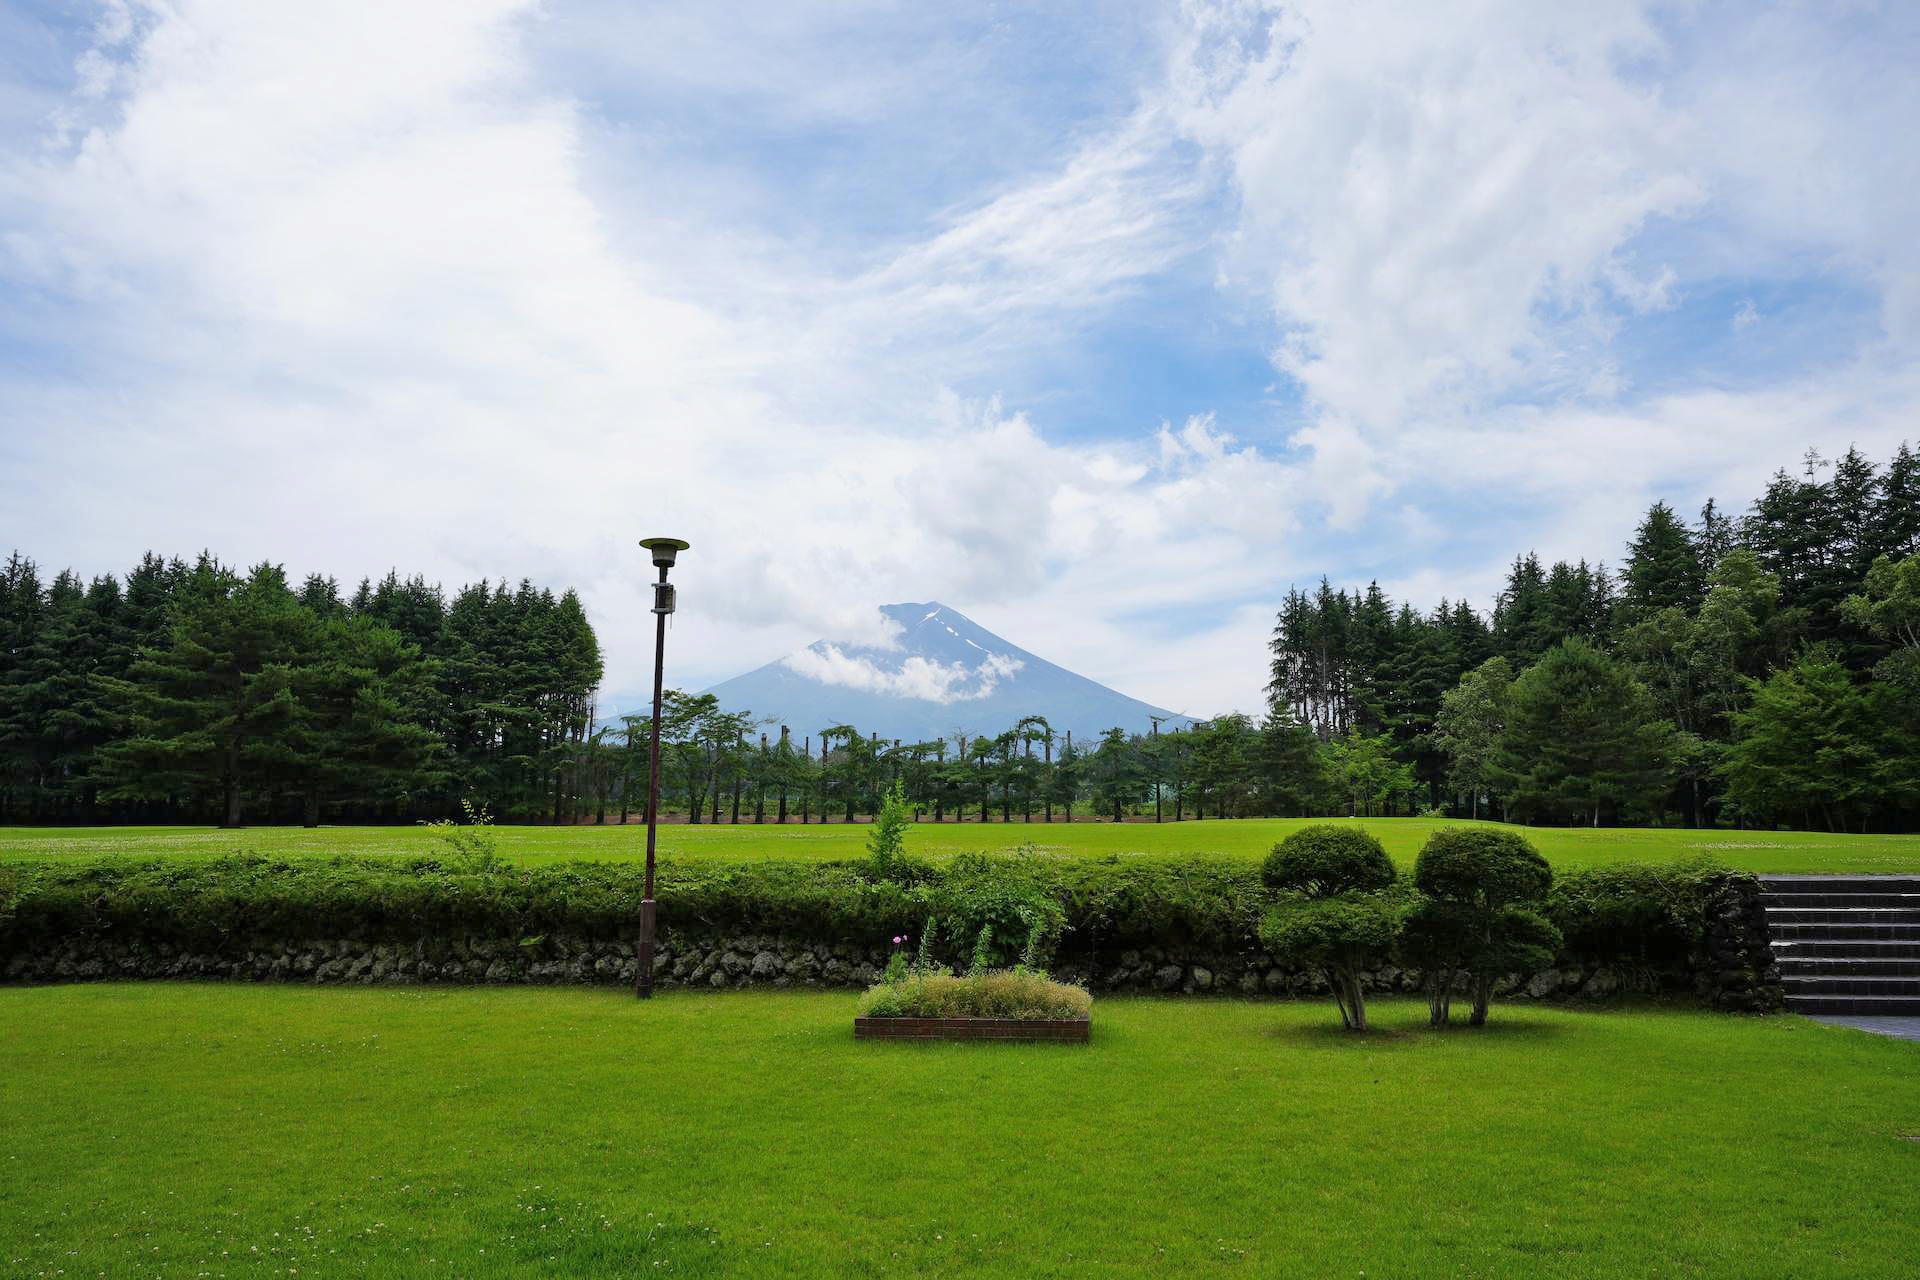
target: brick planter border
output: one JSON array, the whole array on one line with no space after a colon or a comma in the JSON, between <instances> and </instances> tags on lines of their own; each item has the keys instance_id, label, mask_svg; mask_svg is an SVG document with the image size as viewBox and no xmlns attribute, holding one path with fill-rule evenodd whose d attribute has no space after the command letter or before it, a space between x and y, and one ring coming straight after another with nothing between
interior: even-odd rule
<instances>
[{"instance_id":1,"label":"brick planter border","mask_svg":"<svg viewBox=\"0 0 1920 1280\"><path fill-rule=\"evenodd\" d=\"M859 1017L854 1020L855 1039L890 1038L925 1040L980 1040L1070 1042L1084 1043L1090 1040L1091 1019L1053 1020L1029 1020L978 1018Z\"/></svg>"}]
</instances>

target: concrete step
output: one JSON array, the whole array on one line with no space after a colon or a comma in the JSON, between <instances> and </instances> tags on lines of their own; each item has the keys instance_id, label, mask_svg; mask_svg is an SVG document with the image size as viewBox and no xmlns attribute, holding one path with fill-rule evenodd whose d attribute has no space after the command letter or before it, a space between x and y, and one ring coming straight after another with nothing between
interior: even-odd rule
<instances>
[{"instance_id":1,"label":"concrete step","mask_svg":"<svg viewBox=\"0 0 1920 1280\"><path fill-rule=\"evenodd\" d=\"M1776 959L1783 960L1794 957L1827 959L1850 958L1868 958L1890 960L1920 959L1920 941L1883 940L1867 938L1837 939L1785 939L1775 936L1771 941L1771 947Z\"/></svg>"},{"instance_id":2,"label":"concrete step","mask_svg":"<svg viewBox=\"0 0 1920 1280\"><path fill-rule=\"evenodd\" d=\"M1920 956L1909 958L1863 957L1818 957L1780 953L1775 959L1783 976L1825 977L1830 976L1875 976L1920 978Z\"/></svg>"},{"instance_id":3,"label":"concrete step","mask_svg":"<svg viewBox=\"0 0 1920 1280\"><path fill-rule=\"evenodd\" d=\"M1920 977L1880 976L1806 976L1796 975L1782 977L1783 989L1788 996L1810 996L1843 995L1889 997L1902 996L1920 999Z\"/></svg>"},{"instance_id":4,"label":"concrete step","mask_svg":"<svg viewBox=\"0 0 1920 1280\"><path fill-rule=\"evenodd\" d=\"M1920 906L1883 905L1831 908L1766 907L1766 917L1769 925L1816 924L1897 924L1920 923Z\"/></svg>"},{"instance_id":5,"label":"concrete step","mask_svg":"<svg viewBox=\"0 0 1920 1280\"><path fill-rule=\"evenodd\" d=\"M1920 876L1908 874L1889 875L1835 874L1831 875L1766 875L1757 877L1765 894L1889 893L1908 894L1920 893Z\"/></svg>"},{"instance_id":6,"label":"concrete step","mask_svg":"<svg viewBox=\"0 0 1920 1280\"><path fill-rule=\"evenodd\" d=\"M1805 1013L1885 1016L1920 1016L1920 996L1897 996L1827 995L1800 996L1788 995L1785 1006L1792 1012Z\"/></svg>"},{"instance_id":7,"label":"concrete step","mask_svg":"<svg viewBox=\"0 0 1920 1280\"><path fill-rule=\"evenodd\" d=\"M1774 893L1764 892L1759 896L1762 906L1769 909L1778 908L1813 909L1906 907L1920 909L1920 894L1883 892L1865 893L1833 893L1819 892L1797 893Z\"/></svg>"},{"instance_id":8,"label":"concrete step","mask_svg":"<svg viewBox=\"0 0 1920 1280\"><path fill-rule=\"evenodd\" d=\"M1850 923L1820 922L1804 924L1770 924L1769 933L1773 942L1794 941L1816 941L1849 942L1876 940L1920 943L1920 923Z\"/></svg>"}]
</instances>

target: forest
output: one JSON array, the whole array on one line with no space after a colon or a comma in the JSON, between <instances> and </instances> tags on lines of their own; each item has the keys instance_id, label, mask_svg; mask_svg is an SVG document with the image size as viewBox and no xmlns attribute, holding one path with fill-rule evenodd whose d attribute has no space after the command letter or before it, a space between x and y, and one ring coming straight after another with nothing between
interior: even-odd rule
<instances>
[{"instance_id":1,"label":"forest","mask_svg":"<svg viewBox=\"0 0 1920 1280\"><path fill-rule=\"evenodd\" d=\"M1304 724L1338 756L1376 764L1337 781L1355 812L1427 810L1545 822L1783 825L1825 830L1909 829L1920 816L1920 456L1903 444L1883 469L1853 449L1831 464L1810 451L1794 471L1780 470L1743 515L1731 517L1710 500L1691 523L1657 501L1636 527L1617 571L1584 560L1545 567L1533 553L1516 558L1489 616L1444 600L1428 615L1391 602L1378 588L1289 592L1272 633L1271 713Z\"/></svg>"},{"instance_id":2,"label":"forest","mask_svg":"<svg viewBox=\"0 0 1920 1280\"><path fill-rule=\"evenodd\" d=\"M1430 814L1564 825L1667 824L1905 831L1920 822L1920 456L1904 444L1883 467L1852 450L1830 464L1811 452L1736 516L1709 501L1693 520L1656 501L1634 529L1618 566L1518 556L1486 614L1458 598L1423 613L1378 588L1289 590L1274 622L1265 711L1076 742L1035 714L999 733L902 743L848 725L785 727L687 691L668 690L663 715L663 812L692 823L853 821L897 784L920 818L934 821L1183 820L1251 816ZM502 820L617 823L643 818L649 717L597 718L600 646L575 594L482 581L453 593L395 573L344 596L334 579L311 575L296 588L270 563L240 574L203 554L193 565L148 554L124 579L58 573L48 582L16 551L0 576L0 822L382 822L444 817L469 804Z\"/></svg>"},{"instance_id":3,"label":"forest","mask_svg":"<svg viewBox=\"0 0 1920 1280\"><path fill-rule=\"evenodd\" d=\"M292 822L404 820L456 812L466 799L505 815L566 820L580 807L577 758L589 734L602 657L593 631L575 594L481 581L447 599L439 587L393 574L343 597L336 581L315 574L295 589L279 567L264 563L243 574L204 554L193 564L148 554L123 579L104 574L87 583L63 571L44 584L34 563L15 552L0 571L0 820L33 822Z\"/></svg>"}]
</instances>

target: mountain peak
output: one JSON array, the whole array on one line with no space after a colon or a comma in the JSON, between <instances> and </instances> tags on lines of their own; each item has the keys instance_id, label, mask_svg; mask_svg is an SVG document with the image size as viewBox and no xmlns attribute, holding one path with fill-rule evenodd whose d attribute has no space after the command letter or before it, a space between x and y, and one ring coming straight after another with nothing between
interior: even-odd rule
<instances>
[{"instance_id":1,"label":"mountain peak","mask_svg":"<svg viewBox=\"0 0 1920 1280\"><path fill-rule=\"evenodd\" d=\"M1044 716L1055 729L1090 738L1112 726L1145 733L1154 717L1182 719L1038 657L990 632L959 611L936 600L879 606L894 632L883 645L824 639L710 689L725 708L771 719L803 735L833 724L853 724L864 733L917 741L959 733L1001 733L1026 716Z\"/></svg>"}]
</instances>

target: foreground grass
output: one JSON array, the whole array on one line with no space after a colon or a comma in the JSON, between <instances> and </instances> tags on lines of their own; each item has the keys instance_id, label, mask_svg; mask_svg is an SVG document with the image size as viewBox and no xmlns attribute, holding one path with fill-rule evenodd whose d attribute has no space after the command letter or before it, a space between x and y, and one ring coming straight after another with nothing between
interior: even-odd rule
<instances>
[{"instance_id":1,"label":"foreground grass","mask_svg":"<svg viewBox=\"0 0 1920 1280\"><path fill-rule=\"evenodd\" d=\"M1558 867L1578 867L1621 861L1664 861L1707 854L1728 865L1759 872L1920 872L1920 835L1841 835L1807 832L1655 829L1509 828L1523 833ZM209 856L248 850L275 855L389 854L426 853L439 847L433 836L418 826L318 828L263 827L234 831L190 827L0 828L0 861L98 857L123 853ZM1056 854L1089 856L1200 853L1256 859L1306 819L1147 823L917 824L908 837L913 852L937 860L963 852L1006 849L1028 844ZM662 855L674 859L716 857L819 861L863 856L868 829L864 824L742 825L663 826L658 837ZM636 859L644 856L644 826L615 824L597 827L502 826L496 829L502 854L527 864L577 859ZM1359 820L1407 867L1432 830L1468 823L1401 818Z\"/></svg>"},{"instance_id":2,"label":"foreground grass","mask_svg":"<svg viewBox=\"0 0 1920 1280\"><path fill-rule=\"evenodd\" d=\"M888 1275L1610 1276L1853 1277L1912 1275L1919 1177L1920 1047L1787 1018L1747 1019L1665 1010L1600 1013L1502 1007L1487 1032L1428 1034L1412 1001L1377 1006L1384 1033L1356 1041L1328 1028L1331 1010L1315 1004L1103 999L1090 1047L854 1043L847 994L670 995L643 1006L622 992L566 989L381 989L150 984L0 990L0 1274L269 1276Z\"/></svg>"}]
</instances>

